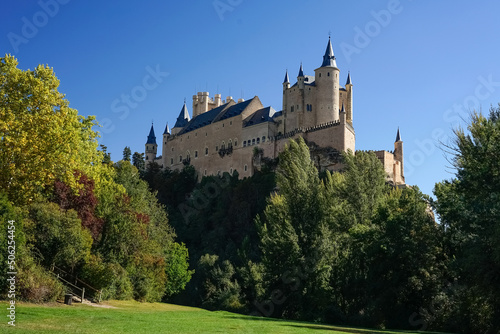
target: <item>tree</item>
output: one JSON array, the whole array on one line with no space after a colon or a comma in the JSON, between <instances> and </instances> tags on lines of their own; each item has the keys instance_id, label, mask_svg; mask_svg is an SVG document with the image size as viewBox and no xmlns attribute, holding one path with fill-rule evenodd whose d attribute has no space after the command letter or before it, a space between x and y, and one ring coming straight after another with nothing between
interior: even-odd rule
<instances>
[{"instance_id":1,"label":"tree","mask_svg":"<svg viewBox=\"0 0 500 334\"><path fill-rule=\"evenodd\" d=\"M270 295L273 291L280 291L286 301L275 306L276 314L265 314L269 316L278 316L282 315L292 318L314 319L320 310L325 306L331 267L335 250L331 230L328 226L326 219L327 215L323 198L324 194L317 170L310 158L309 150L303 139L299 137L296 141L291 140L279 157L276 179L279 193L271 195L263 215L256 219L261 240L262 259L267 283L267 289Z\"/></svg>"},{"instance_id":2,"label":"tree","mask_svg":"<svg viewBox=\"0 0 500 334\"><path fill-rule=\"evenodd\" d=\"M17 69L18 61L13 57L8 55L0 59L0 188L4 190L12 201L22 204L34 200L37 196L49 193L54 181L60 179L74 189L78 188L74 173L75 170L80 170L91 176L95 174L92 170L97 162L102 160L102 154L97 151L97 133L92 130L96 123L93 116L85 117L79 116L76 110L69 107L69 103L58 90L59 81L50 67L39 65L33 71Z\"/></svg>"},{"instance_id":3,"label":"tree","mask_svg":"<svg viewBox=\"0 0 500 334\"><path fill-rule=\"evenodd\" d=\"M475 112L471 115L471 121L467 128L468 132L460 128L456 130L454 142L448 147L452 156L451 162L456 171L455 179L436 184L434 192L437 198L436 209L442 223L446 226L452 254L457 259L453 263L456 268L460 282L470 289L476 289L491 311L489 315L485 312L481 315L483 319L483 328L479 327L474 328L472 323L467 324L476 332L485 331L484 327L488 327L489 333L497 332L500 328L500 246L498 242L500 236L500 107L490 109L490 114L488 118L479 113ZM474 313L474 306L470 305L470 312Z\"/></svg>"},{"instance_id":4,"label":"tree","mask_svg":"<svg viewBox=\"0 0 500 334\"><path fill-rule=\"evenodd\" d=\"M131 157L131 153L132 155L130 147L126 146L123 151L123 160L125 161L129 161L130 163Z\"/></svg>"},{"instance_id":5,"label":"tree","mask_svg":"<svg viewBox=\"0 0 500 334\"><path fill-rule=\"evenodd\" d=\"M73 210L62 212L59 206L54 203L33 203L29 209L29 217L33 221L31 235L35 236L34 247L39 255L42 263L49 268L54 265L73 270L77 264L85 262L89 257L92 244L92 238L89 231L83 228L76 212Z\"/></svg>"},{"instance_id":6,"label":"tree","mask_svg":"<svg viewBox=\"0 0 500 334\"><path fill-rule=\"evenodd\" d=\"M135 152L134 153L132 157L132 163L139 171L143 171L145 167L144 154L145 153L141 153Z\"/></svg>"}]
</instances>

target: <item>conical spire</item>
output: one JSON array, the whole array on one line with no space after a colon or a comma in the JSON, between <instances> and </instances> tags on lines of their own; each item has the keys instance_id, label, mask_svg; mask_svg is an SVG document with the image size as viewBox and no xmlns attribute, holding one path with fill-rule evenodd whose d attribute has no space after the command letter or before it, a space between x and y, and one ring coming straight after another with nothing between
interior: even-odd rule
<instances>
[{"instance_id":1,"label":"conical spire","mask_svg":"<svg viewBox=\"0 0 500 334\"><path fill-rule=\"evenodd\" d=\"M156 136L155 136L153 124L152 125L150 131L150 132L147 138L147 143L145 144L155 144L156 146Z\"/></svg>"},{"instance_id":2,"label":"conical spire","mask_svg":"<svg viewBox=\"0 0 500 334\"><path fill-rule=\"evenodd\" d=\"M349 70L347 79L346 84L347 85L351 84L352 85L351 81L350 72Z\"/></svg>"},{"instance_id":3,"label":"conical spire","mask_svg":"<svg viewBox=\"0 0 500 334\"><path fill-rule=\"evenodd\" d=\"M187 108L185 101L182 109L180 113L174 126L174 128L178 127L182 127L186 126L190 119L189 113L187 109Z\"/></svg>"},{"instance_id":4,"label":"conical spire","mask_svg":"<svg viewBox=\"0 0 500 334\"><path fill-rule=\"evenodd\" d=\"M331 42L331 38L329 36L329 39L325 53L325 54L323 57L323 62L321 66L322 67L337 67L335 58Z\"/></svg>"},{"instance_id":5,"label":"conical spire","mask_svg":"<svg viewBox=\"0 0 500 334\"><path fill-rule=\"evenodd\" d=\"M401 139L399 127L398 126L397 134L395 142L397 142L401 141Z\"/></svg>"},{"instance_id":6,"label":"conical spire","mask_svg":"<svg viewBox=\"0 0 500 334\"><path fill-rule=\"evenodd\" d=\"M301 63L299 71L298 77L302 77L304 76L302 62Z\"/></svg>"},{"instance_id":7,"label":"conical spire","mask_svg":"<svg viewBox=\"0 0 500 334\"><path fill-rule=\"evenodd\" d=\"M170 135L170 130L168 125L168 121L165 128L163 135L164 134Z\"/></svg>"},{"instance_id":8,"label":"conical spire","mask_svg":"<svg viewBox=\"0 0 500 334\"><path fill-rule=\"evenodd\" d=\"M282 83L289 83L290 82L289 79L288 72L286 69L285 79L284 77L284 82Z\"/></svg>"}]
</instances>

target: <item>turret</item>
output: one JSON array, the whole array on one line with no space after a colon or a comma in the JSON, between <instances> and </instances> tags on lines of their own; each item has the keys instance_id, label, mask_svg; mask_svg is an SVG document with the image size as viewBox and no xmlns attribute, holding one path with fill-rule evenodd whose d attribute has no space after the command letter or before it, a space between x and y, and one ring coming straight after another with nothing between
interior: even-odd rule
<instances>
[{"instance_id":1,"label":"turret","mask_svg":"<svg viewBox=\"0 0 500 334\"><path fill-rule=\"evenodd\" d=\"M394 154L395 160L399 162L400 164L400 168L401 182L405 184L404 173L404 163L403 146L403 142L401 139L399 127L398 127L396 139L394 145Z\"/></svg>"},{"instance_id":2,"label":"turret","mask_svg":"<svg viewBox=\"0 0 500 334\"><path fill-rule=\"evenodd\" d=\"M188 113L187 107L185 101L184 104L173 128L172 129L172 135L176 135L178 133L187 125L190 120L189 111Z\"/></svg>"},{"instance_id":3,"label":"turret","mask_svg":"<svg viewBox=\"0 0 500 334\"><path fill-rule=\"evenodd\" d=\"M317 91L316 94L316 106L315 110L316 116L316 124L322 124L327 122L339 120L339 70L337 67L335 58L332 46L330 38L323 58L322 66L315 70L315 82Z\"/></svg>"},{"instance_id":4,"label":"turret","mask_svg":"<svg viewBox=\"0 0 500 334\"><path fill-rule=\"evenodd\" d=\"M287 69L286 71L285 78L284 77L283 86L283 98L282 109L283 111L287 110L287 103L286 90L290 88L290 83Z\"/></svg>"},{"instance_id":5,"label":"turret","mask_svg":"<svg viewBox=\"0 0 500 334\"><path fill-rule=\"evenodd\" d=\"M304 75L302 63L301 63L299 71L297 78L297 82L299 90L300 89L304 89L304 85L305 77Z\"/></svg>"},{"instance_id":6,"label":"turret","mask_svg":"<svg viewBox=\"0 0 500 334\"><path fill-rule=\"evenodd\" d=\"M347 97L346 100L347 101L346 106L346 118L348 122L352 125L353 125L353 93L352 88L353 86L351 81L350 72L348 72L347 80L345 85Z\"/></svg>"},{"instance_id":7,"label":"turret","mask_svg":"<svg viewBox=\"0 0 500 334\"><path fill-rule=\"evenodd\" d=\"M157 152L157 149L156 136L155 136L153 124L152 124L149 135L148 135L146 144L145 145L145 154L146 164L153 162L155 160Z\"/></svg>"}]
</instances>

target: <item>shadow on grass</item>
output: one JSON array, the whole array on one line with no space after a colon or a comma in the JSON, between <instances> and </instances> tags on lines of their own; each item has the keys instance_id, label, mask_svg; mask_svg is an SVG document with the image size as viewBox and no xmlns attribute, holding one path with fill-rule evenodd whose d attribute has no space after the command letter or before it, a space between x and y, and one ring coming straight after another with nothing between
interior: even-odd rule
<instances>
[{"instance_id":1,"label":"shadow on grass","mask_svg":"<svg viewBox=\"0 0 500 334\"><path fill-rule=\"evenodd\" d=\"M292 320L273 318L250 316L244 316L224 315L224 317L235 319L246 320L262 321L283 322L282 326L292 327L297 328L305 328L314 330L331 331L340 331L348 333L357 334L391 334L389 333L414 334L422 333L429 334L452 334L450 333L436 332L432 332L409 330L381 330L365 328L361 328L345 327L336 325L322 324L317 325L302 321ZM291 324L291 322L298 323L296 324Z\"/></svg>"}]
</instances>

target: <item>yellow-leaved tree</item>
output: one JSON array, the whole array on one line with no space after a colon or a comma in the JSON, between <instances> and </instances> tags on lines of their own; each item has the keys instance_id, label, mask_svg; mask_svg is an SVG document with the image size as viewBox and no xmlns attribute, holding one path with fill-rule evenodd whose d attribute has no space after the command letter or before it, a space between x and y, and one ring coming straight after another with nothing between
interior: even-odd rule
<instances>
[{"instance_id":1,"label":"yellow-leaved tree","mask_svg":"<svg viewBox=\"0 0 500 334\"><path fill-rule=\"evenodd\" d=\"M18 62L13 56L7 55L0 59L0 189L6 193L11 201L17 204L26 204L41 196L49 194L55 180L61 180L77 191L78 184L76 179L79 175L74 171L82 171L96 181L96 190L107 183L112 183L111 167L101 164L103 153L97 150L97 133L91 128L97 124L93 116L83 117L74 109L70 108L64 94L58 91L59 81L50 67L42 65L37 66L34 70L24 70L17 68Z\"/></svg>"}]
</instances>

